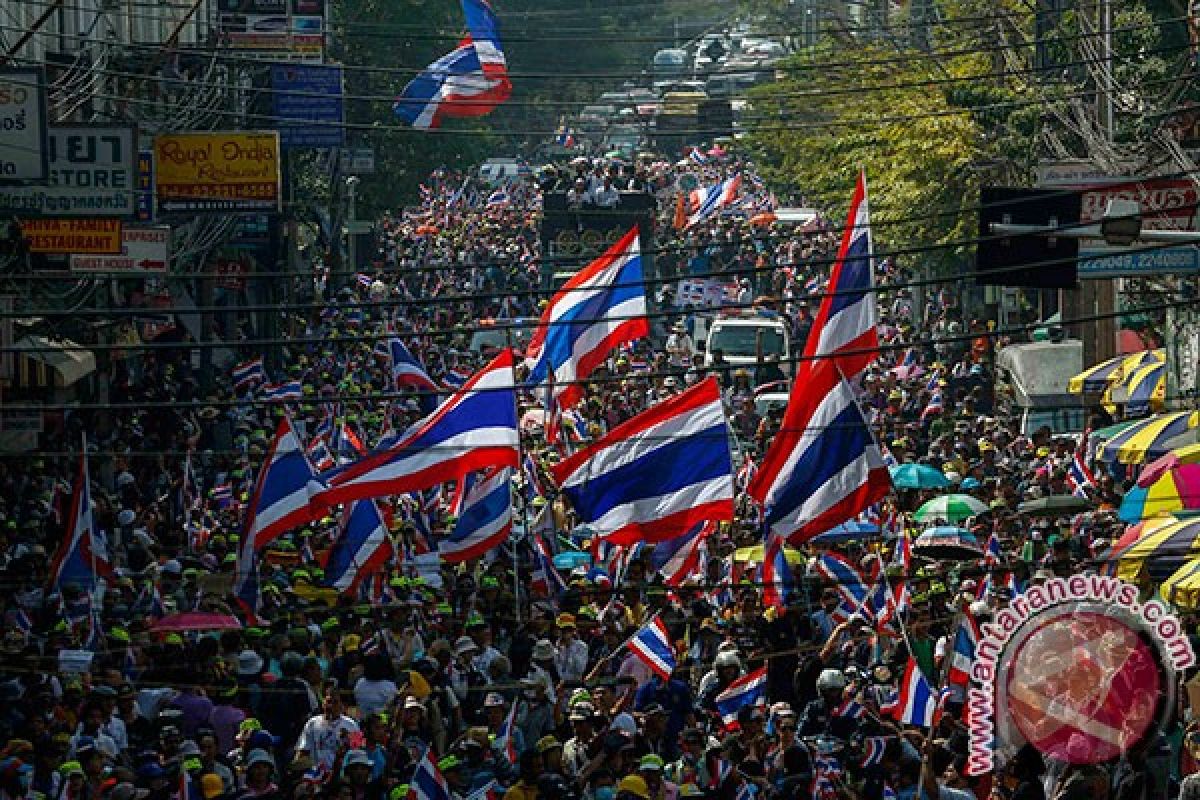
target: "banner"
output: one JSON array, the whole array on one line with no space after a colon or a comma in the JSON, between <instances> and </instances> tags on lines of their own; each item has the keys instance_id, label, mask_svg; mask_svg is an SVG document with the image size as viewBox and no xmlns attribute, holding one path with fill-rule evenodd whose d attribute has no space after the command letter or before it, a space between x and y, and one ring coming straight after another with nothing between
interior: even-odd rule
<instances>
[{"instance_id":1,"label":"banner","mask_svg":"<svg viewBox=\"0 0 1200 800\"><path fill-rule=\"evenodd\" d=\"M119 220L109 219L86 220L58 219L23 220L20 224L22 235L28 242L30 252L45 254L115 254L120 252L121 246L122 224Z\"/></svg>"},{"instance_id":2,"label":"banner","mask_svg":"<svg viewBox=\"0 0 1200 800\"><path fill-rule=\"evenodd\" d=\"M273 132L216 132L168 134L154 137L154 185L159 211L163 213L194 212L248 212L279 211L281 207L281 175L279 133Z\"/></svg>"},{"instance_id":3,"label":"banner","mask_svg":"<svg viewBox=\"0 0 1200 800\"><path fill-rule=\"evenodd\" d=\"M41 67L0 68L0 181L45 181L48 173L45 79Z\"/></svg>"}]
</instances>

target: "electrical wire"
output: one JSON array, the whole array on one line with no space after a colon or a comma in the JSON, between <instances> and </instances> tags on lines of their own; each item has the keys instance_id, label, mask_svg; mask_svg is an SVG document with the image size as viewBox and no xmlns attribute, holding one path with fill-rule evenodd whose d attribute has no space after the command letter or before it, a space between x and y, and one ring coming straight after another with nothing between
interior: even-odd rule
<instances>
[{"instance_id":1,"label":"electrical wire","mask_svg":"<svg viewBox=\"0 0 1200 800\"><path fill-rule=\"evenodd\" d=\"M88 411L99 410L133 410L151 408L247 407L281 405L280 401L241 398L229 400L147 401L127 403L43 403L24 405L10 401L5 404L6 411L27 412L54 410ZM781 367L857 354L895 351L974 341L982 336L992 339L1030 332L1044 325L1035 322L1015 325L990 331L940 335L858 350L839 351L836 355L792 355L773 362ZM1185 299L1133 307L1118 311L1089 314L1061 320L1059 324L1065 326L1169 309L1190 307L1195 301ZM369 394L351 394L317 395L291 402L298 403L343 402L379 402L413 398L412 392L374 392ZM359 335L339 338L277 339L257 339L255 345L323 345L375 341L395 336L392 332L375 335ZM629 376L592 377L573 381L556 381L556 386L619 383L646 373L636 373ZM178 343L152 343L164 346L149 349L200 349L206 347L235 348L229 343L212 343L204 342L181 347ZM129 350L137 348L119 344L72 348L54 348L55 351L70 350ZM458 393L511 392L522 387L498 387ZM686 370L679 368L660 375L676 377ZM532 390L537 387L523 387Z\"/></svg>"}]
</instances>

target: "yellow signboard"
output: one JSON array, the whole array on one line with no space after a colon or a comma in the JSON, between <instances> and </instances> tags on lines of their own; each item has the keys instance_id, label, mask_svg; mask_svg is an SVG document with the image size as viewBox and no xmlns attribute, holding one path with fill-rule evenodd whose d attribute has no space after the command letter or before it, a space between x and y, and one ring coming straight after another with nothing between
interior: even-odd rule
<instances>
[{"instance_id":1,"label":"yellow signboard","mask_svg":"<svg viewBox=\"0 0 1200 800\"><path fill-rule=\"evenodd\" d=\"M122 227L120 219L34 219L21 221L20 225L23 237L28 240L30 252L45 254L80 254L95 255L120 253L122 245Z\"/></svg>"},{"instance_id":2,"label":"yellow signboard","mask_svg":"<svg viewBox=\"0 0 1200 800\"><path fill-rule=\"evenodd\" d=\"M281 210L281 174L279 137L277 132L203 132L159 135L155 137L154 182L159 210L164 213L191 212L267 212Z\"/></svg>"}]
</instances>

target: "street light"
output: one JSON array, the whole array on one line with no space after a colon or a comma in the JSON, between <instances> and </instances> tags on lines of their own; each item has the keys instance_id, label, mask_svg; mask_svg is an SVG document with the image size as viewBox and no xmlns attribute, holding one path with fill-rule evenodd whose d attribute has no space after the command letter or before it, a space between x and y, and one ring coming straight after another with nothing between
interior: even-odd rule
<instances>
[{"instance_id":1,"label":"street light","mask_svg":"<svg viewBox=\"0 0 1200 800\"><path fill-rule=\"evenodd\" d=\"M1141 237L1142 221L1140 206L1136 201L1120 198L1114 198L1109 200L1101 221L1101 234L1107 244L1111 246L1129 247Z\"/></svg>"}]
</instances>

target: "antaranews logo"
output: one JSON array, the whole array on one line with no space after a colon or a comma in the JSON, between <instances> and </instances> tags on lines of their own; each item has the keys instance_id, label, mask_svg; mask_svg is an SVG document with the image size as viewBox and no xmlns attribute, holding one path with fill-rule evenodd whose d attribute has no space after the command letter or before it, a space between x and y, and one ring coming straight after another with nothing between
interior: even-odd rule
<instances>
[{"instance_id":1,"label":"antaranews logo","mask_svg":"<svg viewBox=\"0 0 1200 800\"><path fill-rule=\"evenodd\" d=\"M1195 655L1179 621L1159 600L1140 603L1138 587L1111 576L1078 575L1051 580L1030 589L982 626L967 699L970 734L969 774L986 774L1005 762L1026 742L1051 758L1071 763L1099 763L1115 759L1145 739L1172 713L1177 684L1176 673L1195 664Z\"/></svg>"}]
</instances>

